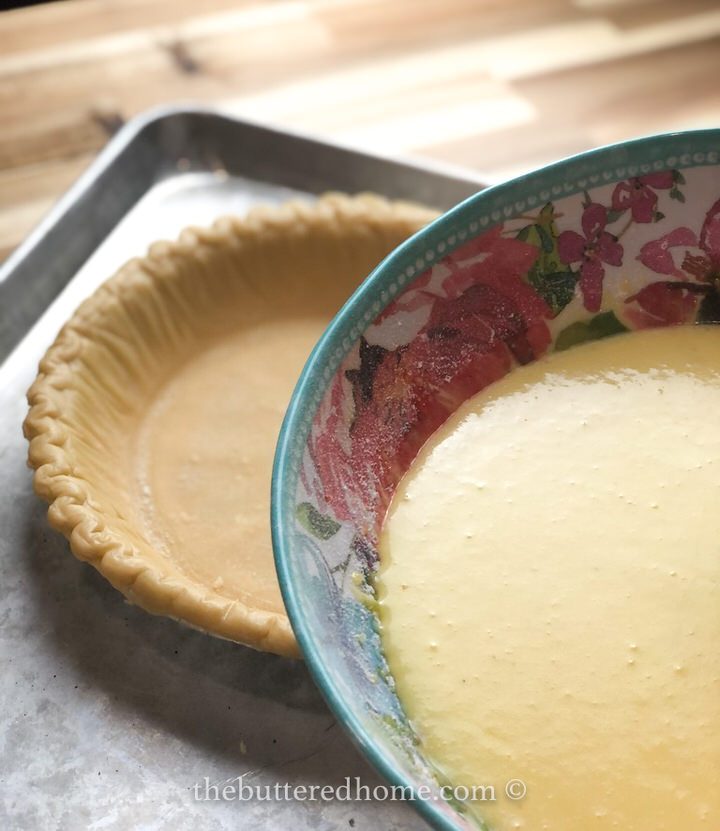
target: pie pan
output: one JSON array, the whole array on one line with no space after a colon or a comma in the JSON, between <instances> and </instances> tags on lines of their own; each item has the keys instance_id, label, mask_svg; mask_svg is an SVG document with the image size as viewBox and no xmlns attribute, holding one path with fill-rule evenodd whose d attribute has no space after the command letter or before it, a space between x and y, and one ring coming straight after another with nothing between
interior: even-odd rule
<instances>
[{"instance_id":1,"label":"pie pan","mask_svg":"<svg viewBox=\"0 0 720 831\"><path fill-rule=\"evenodd\" d=\"M286 401L309 350L330 319L361 280L391 250L435 215L427 209L366 194L354 197L329 193L314 203L292 202L278 208L257 208L245 218L221 218L209 229L188 228L175 243L155 243L145 258L131 260L78 308L42 359L37 378L28 392L29 411L24 425L36 492L49 502L49 522L69 539L73 554L92 565L131 601L152 613L170 616L213 634L278 654L300 654L280 597L272 561L269 527L269 497L272 454Z\"/></svg>"}]
</instances>

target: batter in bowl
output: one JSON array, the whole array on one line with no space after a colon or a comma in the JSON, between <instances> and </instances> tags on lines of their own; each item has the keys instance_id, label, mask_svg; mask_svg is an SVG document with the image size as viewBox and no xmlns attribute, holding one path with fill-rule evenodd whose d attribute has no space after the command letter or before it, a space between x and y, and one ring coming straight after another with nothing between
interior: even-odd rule
<instances>
[{"instance_id":1,"label":"batter in bowl","mask_svg":"<svg viewBox=\"0 0 720 831\"><path fill-rule=\"evenodd\" d=\"M720 434L720 328L688 326L629 333L559 352L516 370L465 403L427 443L397 489L380 538L381 567L377 583L384 646L401 702L423 741L423 751L455 785L494 787L495 799L474 803L473 810L498 831L610 831L702 831L720 828ZM523 798L508 798L505 785L520 779L526 792Z\"/></svg>"}]
</instances>

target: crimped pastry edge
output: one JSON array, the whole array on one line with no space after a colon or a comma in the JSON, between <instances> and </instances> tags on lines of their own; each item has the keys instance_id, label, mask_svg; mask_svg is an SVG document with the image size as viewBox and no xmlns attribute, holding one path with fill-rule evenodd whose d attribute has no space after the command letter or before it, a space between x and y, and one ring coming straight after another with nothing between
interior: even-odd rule
<instances>
[{"instance_id":1,"label":"crimped pastry edge","mask_svg":"<svg viewBox=\"0 0 720 831\"><path fill-rule=\"evenodd\" d=\"M34 491L49 503L48 522L68 538L74 556L93 565L127 599L154 614L169 616L215 635L278 654L296 657L301 656L286 614L262 610L217 594L212 588L181 574L166 575L155 561L164 559L145 538L134 538L117 527L109 510L92 498L92 484L78 473L72 453L73 413L67 411L64 391L77 382L69 366L93 341L113 304L121 304L143 292L152 292L187 266L201 268L220 248L235 249L259 242L263 236L308 235L333 229L337 234L357 232L395 237L395 245L435 217L436 213L413 203L390 201L369 193L352 197L332 192L311 203L292 201L278 207L258 207L243 218L223 217L208 228L191 227L183 231L176 242L153 243L146 257L132 259L79 306L40 361L38 375L28 391L29 411L22 427L29 444L28 463L34 470Z\"/></svg>"}]
</instances>

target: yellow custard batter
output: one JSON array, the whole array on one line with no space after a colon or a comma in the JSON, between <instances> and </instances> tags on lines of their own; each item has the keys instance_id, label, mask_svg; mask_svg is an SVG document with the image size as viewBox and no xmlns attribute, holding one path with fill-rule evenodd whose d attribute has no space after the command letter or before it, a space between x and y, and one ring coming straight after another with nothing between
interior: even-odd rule
<instances>
[{"instance_id":1,"label":"yellow custard batter","mask_svg":"<svg viewBox=\"0 0 720 831\"><path fill-rule=\"evenodd\" d=\"M427 443L398 487L380 540L381 566L377 584L384 646L402 703L423 741L423 751L455 785L494 787L496 800L476 802L473 809L495 830L560 831L718 831L720 827L720 335L720 327L675 327L616 336L552 355L513 372L465 404ZM524 799L508 799L504 784L519 778L528 790Z\"/></svg>"}]
</instances>

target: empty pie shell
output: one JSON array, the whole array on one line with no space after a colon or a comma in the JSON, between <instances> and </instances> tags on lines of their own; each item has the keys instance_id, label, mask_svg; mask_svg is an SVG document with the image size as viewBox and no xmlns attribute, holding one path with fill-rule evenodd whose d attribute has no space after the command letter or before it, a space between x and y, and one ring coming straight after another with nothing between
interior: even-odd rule
<instances>
[{"instance_id":1,"label":"empty pie shell","mask_svg":"<svg viewBox=\"0 0 720 831\"><path fill-rule=\"evenodd\" d=\"M155 243L145 258L131 260L79 307L40 362L39 373L28 393L30 408L24 426L36 492L49 502L49 522L69 539L73 554L95 567L130 600L152 613L170 616L222 637L283 655L300 654L283 606L273 564L269 523L270 478L273 453L284 410L307 355L333 315L361 281L385 255L436 215L411 203L391 203L377 196L328 194L312 204L293 202L277 208L257 208L244 219L223 218L208 229L186 229L176 243Z\"/></svg>"}]
</instances>

